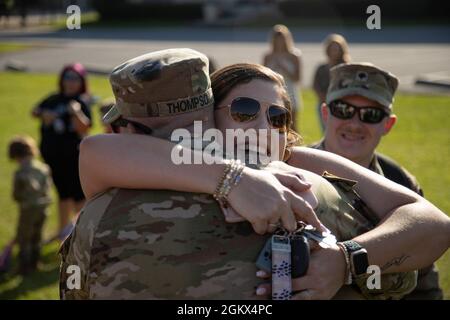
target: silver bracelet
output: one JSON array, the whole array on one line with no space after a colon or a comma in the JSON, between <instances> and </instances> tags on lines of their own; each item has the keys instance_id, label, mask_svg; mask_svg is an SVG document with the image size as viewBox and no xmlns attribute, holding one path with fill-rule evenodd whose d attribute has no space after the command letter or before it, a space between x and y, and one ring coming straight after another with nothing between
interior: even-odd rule
<instances>
[{"instance_id":1,"label":"silver bracelet","mask_svg":"<svg viewBox=\"0 0 450 320\"><path fill-rule=\"evenodd\" d=\"M238 184L241 178L243 171L245 167L239 160L225 160L226 167L222 176L217 186L213 195L214 198L225 207L227 207L227 198L232 188Z\"/></svg>"}]
</instances>

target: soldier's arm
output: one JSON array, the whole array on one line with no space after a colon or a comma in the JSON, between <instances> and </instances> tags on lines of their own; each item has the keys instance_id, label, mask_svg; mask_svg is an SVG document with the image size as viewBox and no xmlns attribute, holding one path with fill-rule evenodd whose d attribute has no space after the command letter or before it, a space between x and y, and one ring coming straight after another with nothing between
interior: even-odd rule
<instances>
[{"instance_id":1,"label":"soldier's arm","mask_svg":"<svg viewBox=\"0 0 450 320\"><path fill-rule=\"evenodd\" d=\"M450 218L432 204L412 191L389 180L338 155L318 150L306 148L295 148L292 159L288 163L320 174L325 170L342 177L358 181L356 188L362 199L371 207L381 220L380 224L374 229L353 239L368 249L370 264L379 265L386 272L402 272L425 267L439 258L448 248L450 244Z\"/></svg>"}]
</instances>

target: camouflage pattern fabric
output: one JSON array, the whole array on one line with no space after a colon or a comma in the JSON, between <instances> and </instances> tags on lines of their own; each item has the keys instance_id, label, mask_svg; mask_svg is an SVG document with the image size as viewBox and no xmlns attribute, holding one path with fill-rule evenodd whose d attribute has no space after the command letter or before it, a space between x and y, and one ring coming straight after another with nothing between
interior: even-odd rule
<instances>
[{"instance_id":1,"label":"camouflage pattern fabric","mask_svg":"<svg viewBox=\"0 0 450 320\"><path fill-rule=\"evenodd\" d=\"M51 201L49 193L51 182L49 167L35 160L24 163L17 171L14 176L13 189L13 198L18 202L20 209L20 213L18 221L17 232L16 238L19 246L19 268L21 273L28 273L36 268L40 253L40 245L42 229L47 213L46 209Z\"/></svg>"},{"instance_id":2,"label":"camouflage pattern fabric","mask_svg":"<svg viewBox=\"0 0 450 320\"><path fill-rule=\"evenodd\" d=\"M333 101L347 96L356 95L364 97L376 101L386 108L391 109L394 98L395 92L398 86L398 78L393 74L383 70L370 63L343 63L330 68L330 81L326 97L326 103L328 104Z\"/></svg>"},{"instance_id":3,"label":"camouflage pattern fabric","mask_svg":"<svg viewBox=\"0 0 450 320\"><path fill-rule=\"evenodd\" d=\"M80 216L74 232L62 247L63 262L61 272L62 299L92 298L96 299L255 299L254 288L260 282L255 276L256 268L254 262L265 238L254 233L250 223L227 224L216 201L210 195L168 191L160 191L113 189L87 204ZM66 290L65 282L67 275L63 272L69 264L79 265L82 271L82 285L80 290Z\"/></svg>"},{"instance_id":4,"label":"camouflage pattern fabric","mask_svg":"<svg viewBox=\"0 0 450 320\"><path fill-rule=\"evenodd\" d=\"M36 160L33 160L25 163L15 172L13 184L13 198L19 204L20 208L25 209L50 205L51 199L50 192L51 181L50 170L48 166Z\"/></svg>"},{"instance_id":5,"label":"camouflage pattern fabric","mask_svg":"<svg viewBox=\"0 0 450 320\"><path fill-rule=\"evenodd\" d=\"M416 178L410 173L391 159L381 154L375 153L374 157L369 166L369 169L387 178L412 190L422 196L423 196L423 192ZM439 285L439 276L437 268L435 264L418 270L417 285L415 289L404 297L404 299L411 300L443 300L443 292ZM316 148L314 149L324 150L324 142L323 140L309 147Z\"/></svg>"},{"instance_id":6,"label":"camouflage pattern fabric","mask_svg":"<svg viewBox=\"0 0 450 320\"><path fill-rule=\"evenodd\" d=\"M16 238L19 246L19 271L22 273L27 273L36 269L40 254L41 244L40 245L43 226L47 215L46 207L35 207L37 208L25 209L21 209L19 219Z\"/></svg>"},{"instance_id":7,"label":"camouflage pattern fabric","mask_svg":"<svg viewBox=\"0 0 450 320\"><path fill-rule=\"evenodd\" d=\"M256 259L268 236L256 235L248 222L227 224L218 205L210 195L169 191L112 189L87 203L80 216L74 231L61 248L62 257L60 291L62 299L258 299L254 288L261 282L256 276ZM312 187L320 202L316 211L323 223L344 241L373 228L372 224L364 220L351 204L355 194L342 187L345 183L334 177L334 185L324 180L322 185ZM69 265L79 265L82 276L80 290L68 290L66 284L68 275L66 271ZM389 291L384 296L389 299Z\"/></svg>"},{"instance_id":8,"label":"camouflage pattern fabric","mask_svg":"<svg viewBox=\"0 0 450 320\"><path fill-rule=\"evenodd\" d=\"M214 103L209 75L209 62L207 57L199 52L186 48L176 48L157 51L142 55L127 61L116 67L111 73L109 78L116 102L103 118L104 123L111 124L122 116L127 117L169 117L206 108L212 108Z\"/></svg>"}]
</instances>

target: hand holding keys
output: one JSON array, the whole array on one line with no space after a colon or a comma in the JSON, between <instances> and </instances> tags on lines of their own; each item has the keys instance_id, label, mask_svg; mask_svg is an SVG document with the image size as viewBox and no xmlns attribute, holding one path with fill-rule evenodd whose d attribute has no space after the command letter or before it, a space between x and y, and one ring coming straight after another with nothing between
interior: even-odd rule
<instances>
[{"instance_id":1,"label":"hand holding keys","mask_svg":"<svg viewBox=\"0 0 450 320\"><path fill-rule=\"evenodd\" d=\"M259 255L256 263L257 267L268 273L272 273L272 299L277 300L289 299L292 294L291 283L290 279L300 277L305 275L308 270L310 250L308 240L312 240L318 243L321 248L328 248L336 243L336 237L329 232L319 232L313 227L302 222L298 222L299 226L296 231L290 233L280 226L268 240Z\"/></svg>"}]
</instances>

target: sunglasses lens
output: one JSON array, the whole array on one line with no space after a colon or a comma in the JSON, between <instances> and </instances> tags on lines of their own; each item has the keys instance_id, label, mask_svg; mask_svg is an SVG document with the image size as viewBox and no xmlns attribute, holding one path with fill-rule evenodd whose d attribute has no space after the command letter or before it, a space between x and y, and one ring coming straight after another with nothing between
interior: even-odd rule
<instances>
[{"instance_id":1,"label":"sunglasses lens","mask_svg":"<svg viewBox=\"0 0 450 320\"><path fill-rule=\"evenodd\" d=\"M279 129L286 128L289 126L291 119L289 111L287 109L277 106L270 106L269 109L269 120L270 122L273 127Z\"/></svg>"},{"instance_id":2,"label":"sunglasses lens","mask_svg":"<svg viewBox=\"0 0 450 320\"><path fill-rule=\"evenodd\" d=\"M376 108L362 108L360 111L360 119L362 122L371 123L373 124L381 122L383 118L384 118L386 114L382 109Z\"/></svg>"},{"instance_id":3,"label":"sunglasses lens","mask_svg":"<svg viewBox=\"0 0 450 320\"><path fill-rule=\"evenodd\" d=\"M341 101L334 101L330 103L330 111L332 115L338 118L343 119L349 119L353 117L355 113L355 108Z\"/></svg>"},{"instance_id":4,"label":"sunglasses lens","mask_svg":"<svg viewBox=\"0 0 450 320\"><path fill-rule=\"evenodd\" d=\"M247 122L253 120L257 115L260 109L260 105L258 101L253 99L244 97L240 97L235 99L231 104L230 109L231 116L235 121L240 122Z\"/></svg>"}]
</instances>

